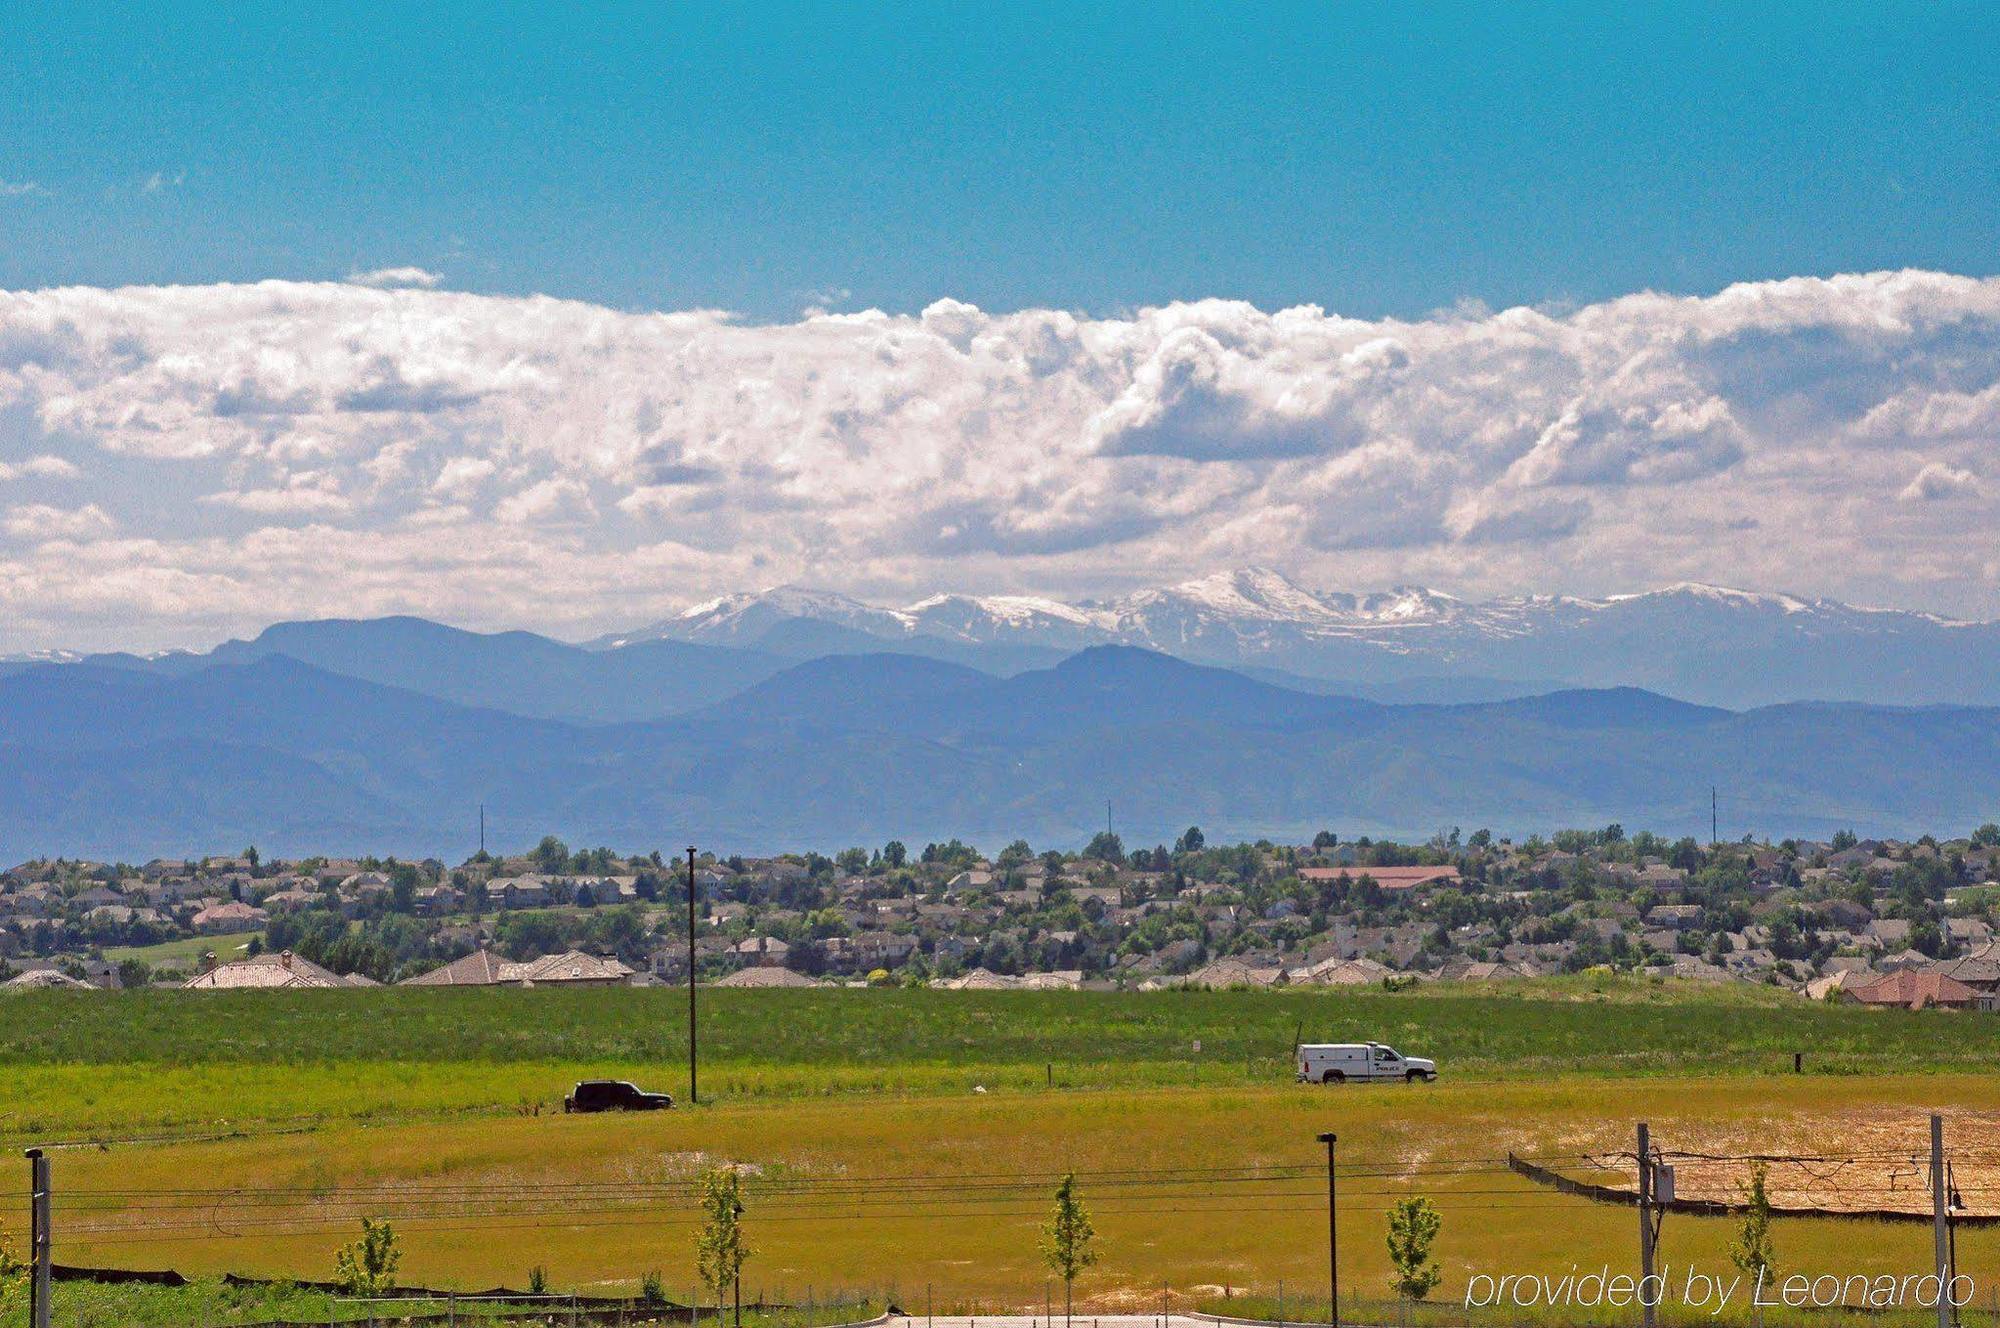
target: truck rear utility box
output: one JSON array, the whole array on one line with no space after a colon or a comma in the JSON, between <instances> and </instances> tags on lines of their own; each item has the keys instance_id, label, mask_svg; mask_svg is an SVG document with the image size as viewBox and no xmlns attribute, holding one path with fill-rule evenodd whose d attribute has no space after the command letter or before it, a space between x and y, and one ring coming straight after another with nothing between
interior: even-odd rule
<instances>
[{"instance_id":1,"label":"truck rear utility box","mask_svg":"<svg viewBox=\"0 0 2000 1328\"><path fill-rule=\"evenodd\" d=\"M1352 1081L1394 1080L1407 1082L1434 1081L1438 1074L1432 1060L1404 1056L1385 1044L1371 1043L1349 1044L1301 1044L1297 1050L1297 1078L1302 1083L1334 1084Z\"/></svg>"}]
</instances>

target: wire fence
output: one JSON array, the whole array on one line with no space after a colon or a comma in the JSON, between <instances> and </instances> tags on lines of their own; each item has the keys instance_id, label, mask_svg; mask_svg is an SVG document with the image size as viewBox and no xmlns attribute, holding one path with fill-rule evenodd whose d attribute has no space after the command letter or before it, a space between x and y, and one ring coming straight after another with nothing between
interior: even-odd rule
<instances>
[{"instance_id":1,"label":"wire fence","mask_svg":"<svg viewBox=\"0 0 2000 1328\"><path fill-rule=\"evenodd\" d=\"M285 1190L223 1185L55 1187L57 1239L93 1250L266 1241L276 1238L352 1234L364 1217L427 1234L696 1225L701 1220L691 1176L646 1181L376 1181ZM1636 1154L1601 1151L1419 1158L1360 1152L1339 1157L1339 1214L1385 1213L1419 1192L1439 1211L1485 1221L1576 1212L1581 1201L1635 1203L1636 1193L1605 1181L1637 1180ZM1041 1221L1060 1174L1052 1171L742 1177L744 1201L756 1223ZM737 1312L697 1293L629 1297L416 1288L385 1297L336 1297L324 1323L450 1328L496 1320L572 1328L678 1323L729 1328ZM1327 1168L1318 1162L1080 1169L1071 1172L1095 1214L1141 1216L1161 1222L1196 1214L1261 1215L1325 1212ZM1717 1167L1788 1166L1842 1202L1839 1209L1775 1209L1780 1215L1917 1217L1885 1206L1884 1194L1911 1199L1917 1174L1929 1186L1929 1161L1903 1148L1827 1153L1662 1151L1655 1158ZM927 1287L920 1307L891 1285L866 1292L753 1294L743 1305L744 1322L757 1328L815 1328L866 1321L889 1309L940 1318L942 1296ZM1358 1296L1342 1299L1342 1322L1372 1328L1443 1328L1447 1324L1544 1325L1629 1322L1520 1307L1441 1306ZM1328 1323L1328 1297L1280 1287L1253 1294L1161 1290L1158 1320L1196 1312L1290 1324ZM1984 1181L1952 1189L1954 1222L1992 1221L1969 1210L2000 1189L2000 1151L1977 1146L1953 1151L1950 1161ZM1773 1315L1765 1328L1801 1321L1825 1328L1934 1324L1936 1319L1841 1307L1795 1316ZM181 1275L64 1265L58 1277L178 1285ZM2000 1286L1959 1315L1964 1328L2000 1328ZM1679 1200L1679 1211L1717 1215L1741 1208ZM1661 1322L1717 1322L1662 1306ZM959 1320L1007 1307L952 1304ZM329 1283L281 1284L335 1294ZM1055 1306L1045 1304L1040 1328L1050 1328Z\"/></svg>"}]
</instances>

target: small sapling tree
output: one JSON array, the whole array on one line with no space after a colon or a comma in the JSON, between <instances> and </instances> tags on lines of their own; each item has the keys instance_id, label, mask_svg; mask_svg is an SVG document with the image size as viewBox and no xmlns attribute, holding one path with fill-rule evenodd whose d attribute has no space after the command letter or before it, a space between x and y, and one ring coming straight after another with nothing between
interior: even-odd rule
<instances>
[{"instance_id":1,"label":"small sapling tree","mask_svg":"<svg viewBox=\"0 0 2000 1328\"><path fill-rule=\"evenodd\" d=\"M1388 1214L1387 1247L1394 1273L1391 1280L1392 1289L1400 1296L1412 1301L1422 1301L1439 1283L1442 1274L1429 1255L1441 1225L1441 1218L1428 1199L1419 1197L1399 1200Z\"/></svg>"},{"instance_id":2,"label":"small sapling tree","mask_svg":"<svg viewBox=\"0 0 2000 1328\"><path fill-rule=\"evenodd\" d=\"M1040 1250L1046 1266L1063 1281L1065 1290L1065 1320L1067 1325L1071 1320L1073 1283L1076 1277L1098 1261L1094 1243L1096 1234L1087 1209L1077 1194L1075 1173L1066 1173L1056 1189L1053 1209L1049 1220L1042 1228Z\"/></svg>"},{"instance_id":3,"label":"small sapling tree","mask_svg":"<svg viewBox=\"0 0 2000 1328\"><path fill-rule=\"evenodd\" d=\"M388 1221L378 1222L363 1216L361 1238L336 1251L336 1281L349 1296L374 1297L387 1295L394 1290L401 1255L396 1235Z\"/></svg>"}]
</instances>

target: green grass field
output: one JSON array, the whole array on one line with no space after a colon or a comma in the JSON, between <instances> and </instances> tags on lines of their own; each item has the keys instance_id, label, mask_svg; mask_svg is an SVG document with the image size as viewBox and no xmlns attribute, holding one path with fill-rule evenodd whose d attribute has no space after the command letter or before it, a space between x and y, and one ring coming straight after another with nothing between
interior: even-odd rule
<instances>
[{"instance_id":1,"label":"green grass field","mask_svg":"<svg viewBox=\"0 0 2000 1328\"><path fill-rule=\"evenodd\" d=\"M213 950L223 961L239 955L258 932L223 936L198 936L167 941L147 946L108 947L104 952L107 958L114 961L138 959L156 968L170 968L192 973L203 954Z\"/></svg>"},{"instance_id":2,"label":"green grass field","mask_svg":"<svg viewBox=\"0 0 2000 1328\"><path fill-rule=\"evenodd\" d=\"M61 1261L321 1278L364 1212L392 1219L404 1234L406 1281L449 1286L519 1285L540 1264L560 1290L624 1293L655 1269L673 1290L690 1286L694 1221L684 1182L700 1165L725 1159L751 1167L752 1288L777 1300L840 1290L989 1311L1041 1301L1036 1230L1057 1172L1078 1169L1102 1233L1103 1259L1078 1289L1098 1309L1156 1307L1163 1281L1178 1308L1288 1288L1295 1301L1325 1297L1321 1130L1340 1132L1344 1289L1385 1293L1384 1210L1406 1193L1434 1197L1446 1217L1438 1252L1449 1300L1474 1272L1631 1262L1632 1211L1548 1192L1492 1164L1506 1152L1562 1157L1629 1149L1633 1121L1648 1118L1665 1147L1753 1151L1922 1150L1927 1110L1947 1109L1956 1148L1984 1148L2000 1118L2000 1018L1810 1006L1772 993L1579 979L1514 991L1151 994L720 991L703 993L704 1106L643 1117L563 1117L558 1098L574 1078L613 1073L682 1092L685 998L668 990L29 995L0 1005L0 1129L8 1139L102 1140L57 1152ZM1928 1257L1922 1225L1781 1218L1776 1232L1782 1268L1904 1270ZM1327 1089L1293 1085L1287 1053L1300 1028L1308 1039L1382 1038L1440 1061L1444 1079L1434 1086ZM1673 1216L1666 1225L1666 1258L1722 1268L1733 1221ZM2000 1230L1961 1233L1961 1266L2000 1275ZM1211 1169L1247 1167L1258 1176L1215 1179ZM1806 1075L1790 1074L1792 1050L1807 1052ZM18 1200L0 1218L21 1231Z\"/></svg>"}]
</instances>

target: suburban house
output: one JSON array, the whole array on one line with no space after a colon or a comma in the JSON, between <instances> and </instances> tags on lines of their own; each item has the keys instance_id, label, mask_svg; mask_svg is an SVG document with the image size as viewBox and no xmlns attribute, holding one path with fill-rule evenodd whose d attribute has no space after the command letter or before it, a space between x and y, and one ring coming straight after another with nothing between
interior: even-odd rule
<instances>
[{"instance_id":1,"label":"suburban house","mask_svg":"<svg viewBox=\"0 0 2000 1328\"><path fill-rule=\"evenodd\" d=\"M746 938L734 946L733 953L740 962L748 966L763 966L784 967L792 947L784 940L774 937L761 935Z\"/></svg>"},{"instance_id":2,"label":"suburban house","mask_svg":"<svg viewBox=\"0 0 2000 1328\"><path fill-rule=\"evenodd\" d=\"M400 985L427 986L490 986L499 984L501 971L508 966L508 961L482 948L446 965L406 979Z\"/></svg>"},{"instance_id":3,"label":"suburban house","mask_svg":"<svg viewBox=\"0 0 2000 1328\"><path fill-rule=\"evenodd\" d=\"M361 975L340 976L287 950L209 967L183 984L185 988L195 990L312 988L319 989L370 987L378 984Z\"/></svg>"},{"instance_id":4,"label":"suburban house","mask_svg":"<svg viewBox=\"0 0 2000 1328\"><path fill-rule=\"evenodd\" d=\"M741 969L718 980L714 985L720 987L791 988L812 987L818 985L812 978L784 967L761 965Z\"/></svg>"},{"instance_id":5,"label":"suburban house","mask_svg":"<svg viewBox=\"0 0 2000 1328\"><path fill-rule=\"evenodd\" d=\"M1993 999L1942 972L1934 970L1904 970L1859 986L1847 986L1847 998L1864 1005L1906 1008L1916 1010L1930 1008L1966 1010L1991 1007Z\"/></svg>"},{"instance_id":6,"label":"suburban house","mask_svg":"<svg viewBox=\"0 0 2000 1328\"><path fill-rule=\"evenodd\" d=\"M533 877L498 878L487 884L488 898L497 906L507 909L542 907L550 901L547 886L540 878Z\"/></svg>"},{"instance_id":7,"label":"suburban house","mask_svg":"<svg viewBox=\"0 0 2000 1328\"><path fill-rule=\"evenodd\" d=\"M268 923L269 915L265 910L239 901L232 900L207 906L197 912L191 920L191 929L200 934L233 934L258 930Z\"/></svg>"},{"instance_id":8,"label":"suburban house","mask_svg":"<svg viewBox=\"0 0 2000 1328\"><path fill-rule=\"evenodd\" d=\"M1385 892L1403 891L1431 885L1450 886L1459 884L1461 879L1458 869L1452 866L1419 867L1309 867L1299 870L1300 879L1313 882L1331 882L1344 880L1353 885L1365 876L1371 879Z\"/></svg>"},{"instance_id":9,"label":"suburban house","mask_svg":"<svg viewBox=\"0 0 2000 1328\"><path fill-rule=\"evenodd\" d=\"M584 986L627 986L636 972L614 956L588 954L574 950L519 962L505 960L482 949L440 968L404 980L401 985L515 986L526 987L545 985Z\"/></svg>"}]
</instances>

